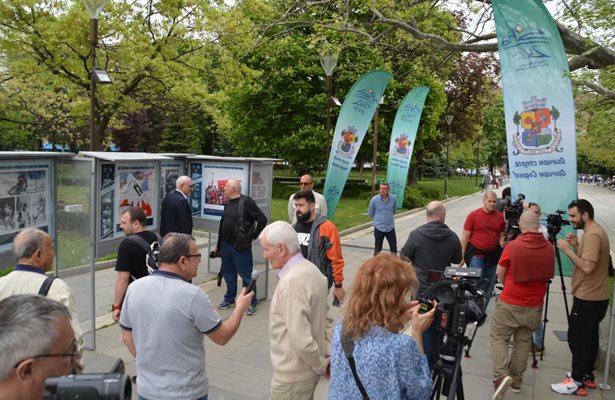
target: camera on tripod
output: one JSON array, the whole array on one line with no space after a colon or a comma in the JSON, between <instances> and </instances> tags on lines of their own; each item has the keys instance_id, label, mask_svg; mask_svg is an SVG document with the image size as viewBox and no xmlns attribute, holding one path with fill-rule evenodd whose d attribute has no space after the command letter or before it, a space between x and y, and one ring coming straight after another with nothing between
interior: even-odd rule
<instances>
[{"instance_id":1,"label":"camera on tripod","mask_svg":"<svg viewBox=\"0 0 615 400\"><path fill-rule=\"evenodd\" d=\"M123 361L119 358L108 373L93 373L47 378L45 382L45 392L42 398L44 400L67 400L71 399L90 400L131 400L132 388L130 377L124 374L125 370Z\"/></svg>"},{"instance_id":2,"label":"camera on tripod","mask_svg":"<svg viewBox=\"0 0 615 400\"><path fill-rule=\"evenodd\" d=\"M525 195L520 193L515 201L510 204L505 206L504 211L504 215L506 220L510 222L513 221L518 225L518 221L520 217L524 210L523 207L523 201L526 199Z\"/></svg>"},{"instance_id":3,"label":"camera on tripod","mask_svg":"<svg viewBox=\"0 0 615 400\"><path fill-rule=\"evenodd\" d=\"M482 270L478 268L467 268L447 267L444 272L444 279L433 284L424 294L420 302L424 299L436 299L438 303L435 320L439 327L441 336L463 337L465 333L467 324L477 322L480 327L486 319L486 315L481 306L484 302L486 296L481 287L481 278Z\"/></svg>"},{"instance_id":4,"label":"camera on tripod","mask_svg":"<svg viewBox=\"0 0 615 400\"><path fill-rule=\"evenodd\" d=\"M547 229L549 237L552 241L560 231L563 225L570 225L569 221L563 219L562 216L566 212L561 210L557 210L555 214L549 214L547 217Z\"/></svg>"}]
</instances>

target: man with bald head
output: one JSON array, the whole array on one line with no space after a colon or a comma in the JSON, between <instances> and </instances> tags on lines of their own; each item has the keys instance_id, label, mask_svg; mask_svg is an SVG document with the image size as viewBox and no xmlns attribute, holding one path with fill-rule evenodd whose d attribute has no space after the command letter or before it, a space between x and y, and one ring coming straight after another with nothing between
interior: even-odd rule
<instances>
[{"instance_id":1,"label":"man with bald head","mask_svg":"<svg viewBox=\"0 0 615 400\"><path fill-rule=\"evenodd\" d=\"M163 237L170 232L183 233L190 235L192 234L193 224L189 200L190 195L192 191L192 182L190 177L186 176L180 176L176 182L176 188L168 193L164 199L161 206L161 216L160 235Z\"/></svg>"},{"instance_id":2,"label":"man with bald head","mask_svg":"<svg viewBox=\"0 0 615 400\"><path fill-rule=\"evenodd\" d=\"M442 202L434 201L427 205L426 216L427 223L411 232L401 251L400 256L409 260L415 269L420 284L416 297L421 297L434 281L440 279L445 268L453 264L461 263L461 246L459 237L445 224L446 211ZM438 357L436 342L438 337L435 323L423 333L423 345L430 369L434 367Z\"/></svg>"},{"instance_id":3,"label":"man with bald head","mask_svg":"<svg viewBox=\"0 0 615 400\"><path fill-rule=\"evenodd\" d=\"M555 259L553 248L539 230L539 216L531 210L527 210L518 218L521 234L505 247L498 263L496 273L498 278L503 284L503 290L496 303L490 330L495 395L493 399L502 399L509 386L517 394L521 389L522 378L527 365L527 355L532 345L532 333L540 324L544 298L547 288L547 280L553 277ZM511 336L513 337L512 351L509 356L508 350Z\"/></svg>"},{"instance_id":4,"label":"man with bald head","mask_svg":"<svg viewBox=\"0 0 615 400\"><path fill-rule=\"evenodd\" d=\"M81 333L75 300L71 288L62 280L58 278L48 278L46 274L52 267L55 254L53 242L51 236L42 230L34 228L26 228L16 235L12 243L13 254L17 262L15 269L5 277L0 278L0 300L14 295L25 294L41 294L64 305L71 313L71 322L77 342L77 349L80 354L75 360L75 370L78 372L83 370L83 365L81 360L84 344Z\"/></svg>"},{"instance_id":5,"label":"man with bald head","mask_svg":"<svg viewBox=\"0 0 615 400\"><path fill-rule=\"evenodd\" d=\"M219 304L218 309L225 310L235 306L235 298L237 294L237 275L241 276L243 288L250 284L253 267L252 242L257 239L267 223L267 218L252 198L241 194L241 184L238 180L232 179L227 181L224 188L225 204L219 227L218 241L216 252L221 255L222 261L221 272L227 285L227 290L224 296L224 300ZM251 305L247 311L248 316L256 313L257 296L255 287Z\"/></svg>"},{"instance_id":6,"label":"man with bald head","mask_svg":"<svg viewBox=\"0 0 615 400\"><path fill-rule=\"evenodd\" d=\"M482 207L475 210L468 214L463 227L463 231L461 239L462 253L463 258L462 263L466 263L468 267L479 268L482 270L482 277L484 281L483 288L490 293L494 282L496 266L505 242L505 229L506 225L503 214L496 209L497 197L496 193L492 191L485 191L482 201Z\"/></svg>"},{"instance_id":7,"label":"man with bald head","mask_svg":"<svg viewBox=\"0 0 615 400\"><path fill-rule=\"evenodd\" d=\"M320 194L313 190L314 184L313 178L309 175L305 175L301 176L300 181L300 191L310 191L314 194L315 202L315 209L316 213L327 217L327 205L324 196ZM291 224L295 224L297 220L296 211L294 201L294 197L295 193L289 197L288 204L288 214L289 220Z\"/></svg>"}]
</instances>

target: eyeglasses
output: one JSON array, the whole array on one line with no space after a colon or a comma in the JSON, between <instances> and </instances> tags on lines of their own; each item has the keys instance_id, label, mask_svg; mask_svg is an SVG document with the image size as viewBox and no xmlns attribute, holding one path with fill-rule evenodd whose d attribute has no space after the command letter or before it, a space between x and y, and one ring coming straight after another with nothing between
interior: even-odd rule
<instances>
[{"instance_id":1,"label":"eyeglasses","mask_svg":"<svg viewBox=\"0 0 615 400\"><path fill-rule=\"evenodd\" d=\"M196 254L193 254L185 255L186 258L196 257L200 259L202 256L202 254L200 253Z\"/></svg>"},{"instance_id":2,"label":"eyeglasses","mask_svg":"<svg viewBox=\"0 0 615 400\"><path fill-rule=\"evenodd\" d=\"M311 182L300 182L301 187L302 186L314 184Z\"/></svg>"},{"instance_id":3,"label":"eyeglasses","mask_svg":"<svg viewBox=\"0 0 615 400\"><path fill-rule=\"evenodd\" d=\"M74 339L71 348L72 352L68 353L59 353L41 354L32 356L24 359L18 362L14 366L16 369L20 364L29 359L51 358L52 357L69 357L73 360L80 355L77 350L77 343L76 339Z\"/></svg>"}]
</instances>

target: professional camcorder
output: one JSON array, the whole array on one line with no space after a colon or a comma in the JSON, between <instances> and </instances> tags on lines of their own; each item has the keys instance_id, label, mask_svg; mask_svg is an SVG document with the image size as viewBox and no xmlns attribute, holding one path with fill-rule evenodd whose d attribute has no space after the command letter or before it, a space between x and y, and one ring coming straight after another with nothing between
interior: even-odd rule
<instances>
[{"instance_id":1,"label":"professional camcorder","mask_svg":"<svg viewBox=\"0 0 615 400\"><path fill-rule=\"evenodd\" d=\"M506 220L510 222L513 221L518 227L518 222L520 215L524 212L523 206L523 202L525 199L525 194L518 194L517 199L513 202L505 206L504 211L504 215Z\"/></svg>"},{"instance_id":2,"label":"professional camcorder","mask_svg":"<svg viewBox=\"0 0 615 400\"><path fill-rule=\"evenodd\" d=\"M562 216L565 212L561 210L557 210L555 214L549 214L547 217L547 229L550 239L554 239L561 230L562 225L570 225L569 221L563 219Z\"/></svg>"},{"instance_id":3,"label":"professional camcorder","mask_svg":"<svg viewBox=\"0 0 615 400\"><path fill-rule=\"evenodd\" d=\"M45 383L45 392L42 398L44 400L131 400L132 389L130 377L124 374L124 365L122 359L118 359L109 373L92 373L48 378Z\"/></svg>"},{"instance_id":4,"label":"professional camcorder","mask_svg":"<svg viewBox=\"0 0 615 400\"><path fill-rule=\"evenodd\" d=\"M476 322L479 327L485 322L486 316L483 306L486 302L487 296L483 291L481 278L482 270L478 268L467 268L447 267L444 272L444 279L433 284L423 295L419 301L426 299L436 299L438 303L434 322L438 327L440 334L440 358L447 361L454 361L458 352L458 346L462 345L467 325Z\"/></svg>"}]
</instances>

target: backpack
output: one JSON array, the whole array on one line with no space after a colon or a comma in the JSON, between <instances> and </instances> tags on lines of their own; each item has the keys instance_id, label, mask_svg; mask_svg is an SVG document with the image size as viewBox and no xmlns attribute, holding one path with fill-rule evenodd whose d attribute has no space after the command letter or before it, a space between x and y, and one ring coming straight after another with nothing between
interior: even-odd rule
<instances>
[{"instance_id":1,"label":"backpack","mask_svg":"<svg viewBox=\"0 0 615 400\"><path fill-rule=\"evenodd\" d=\"M148 274L152 274L153 271L158 270L159 253L160 247L160 243L162 239L158 233L153 232L157 239L150 244L144 239L140 235L134 234L127 238L137 243L146 254L145 261L145 265L148 271Z\"/></svg>"}]
</instances>

